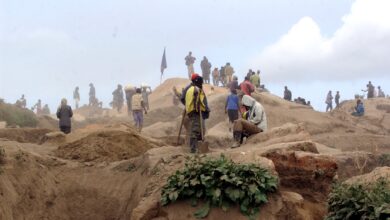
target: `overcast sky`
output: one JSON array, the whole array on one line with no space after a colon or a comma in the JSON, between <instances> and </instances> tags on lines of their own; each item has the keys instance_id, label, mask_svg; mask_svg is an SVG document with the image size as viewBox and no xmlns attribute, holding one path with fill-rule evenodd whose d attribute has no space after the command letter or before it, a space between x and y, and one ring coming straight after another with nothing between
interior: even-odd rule
<instances>
[{"instance_id":1,"label":"overcast sky","mask_svg":"<svg viewBox=\"0 0 390 220\"><path fill-rule=\"evenodd\" d=\"M163 78L186 76L185 57L190 49L197 59L195 70L200 71L199 62L203 56L207 56L214 67L219 67L227 62L231 63L241 81L249 68L262 70L262 81L274 94L282 95L284 84L291 88L294 97L301 96L311 101L317 110L324 110L324 100L328 90L340 90L342 99L351 99L371 80L375 86L381 85L386 93L390 93L390 0L275 0L271 1L249 0L199 0L195 1L177 0L127 0L105 1L88 0L78 1L60 0L56 1L38 0L0 0L0 96L13 103L22 94L26 94L29 105L33 105L39 97L54 110L62 97L71 99L74 86L80 86L82 103L87 103L88 83L94 82L98 97L107 105L112 98L111 93L118 83L138 85L144 82L156 87L160 80L160 64L163 50L166 46L168 67Z\"/></svg>"}]
</instances>

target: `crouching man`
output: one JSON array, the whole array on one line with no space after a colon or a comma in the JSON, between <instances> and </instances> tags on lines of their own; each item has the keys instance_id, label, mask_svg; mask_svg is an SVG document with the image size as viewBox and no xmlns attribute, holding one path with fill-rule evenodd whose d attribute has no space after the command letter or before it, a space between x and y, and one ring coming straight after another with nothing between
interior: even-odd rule
<instances>
[{"instance_id":1,"label":"crouching man","mask_svg":"<svg viewBox=\"0 0 390 220\"><path fill-rule=\"evenodd\" d=\"M242 99L242 105L245 107L246 111L244 115L243 119L239 119L234 121L233 128L233 132L234 142L232 148L239 147L242 143L244 136L248 137L255 134L266 131L267 129L267 123L266 114L262 105L250 96L244 95Z\"/></svg>"}]
</instances>

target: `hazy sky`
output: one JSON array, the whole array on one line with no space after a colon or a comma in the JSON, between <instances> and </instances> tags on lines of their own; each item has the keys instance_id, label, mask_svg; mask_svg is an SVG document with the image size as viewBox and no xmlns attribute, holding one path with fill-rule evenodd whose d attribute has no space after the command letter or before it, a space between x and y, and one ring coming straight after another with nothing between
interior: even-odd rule
<instances>
[{"instance_id":1,"label":"hazy sky","mask_svg":"<svg viewBox=\"0 0 390 220\"><path fill-rule=\"evenodd\" d=\"M376 86L380 84L386 93L390 93L390 0L275 0L271 1L249 0L199 0L195 1L177 0L123 0L109 1L85 0L81 1L13 0L0 0L0 96L13 103L22 94L26 94L29 105L33 105L39 97L54 110L63 96L71 100L74 87L80 86L82 104L88 101L88 83L93 82L97 90L97 96L107 106L118 83L138 85L143 82L155 86L159 84L161 56L166 45L168 67L163 78L186 76L185 57L190 49L197 59L195 70L200 71L199 63L203 56L207 56L214 67L219 67L227 62L231 63L241 81L249 68L262 70L262 82L275 94L282 95L284 84L291 88L294 97L302 96L311 101L318 110L324 110L324 100L328 90L340 90L342 99L350 99L364 87L369 79Z\"/></svg>"}]
</instances>

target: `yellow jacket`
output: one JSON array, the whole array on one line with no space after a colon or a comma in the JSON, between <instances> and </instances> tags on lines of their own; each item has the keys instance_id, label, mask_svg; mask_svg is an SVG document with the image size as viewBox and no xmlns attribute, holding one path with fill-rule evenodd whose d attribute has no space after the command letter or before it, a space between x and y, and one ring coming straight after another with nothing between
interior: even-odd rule
<instances>
[{"instance_id":1,"label":"yellow jacket","mask_svg":"<svg viewBox=\"0 0 390 220\"><path fill-rule=\"evenodd\" d=\"M190 86L186 92L185 99L186 110L187 114L188 114L194 111L199 112L199 105L202 112L206 111L206 101L207 103L205 96L206 98L204 91L193 85L191 86ZM197 94L201 93L200 94L200 95Z\"/></svg>"}]
</instances>

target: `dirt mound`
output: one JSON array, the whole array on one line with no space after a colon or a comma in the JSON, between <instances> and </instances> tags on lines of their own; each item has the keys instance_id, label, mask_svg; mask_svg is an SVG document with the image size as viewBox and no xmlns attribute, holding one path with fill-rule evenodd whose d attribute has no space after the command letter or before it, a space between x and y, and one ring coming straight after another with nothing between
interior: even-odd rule
<instances>
[{"instance_id":1,"label":"dirt mound","mask_svg":"<svg viewBox=\"0 0 390 220\"><path fill-rule=\"evenodd\" d=\"M110 110L108 109L107 109L96 107L85 105L79 108L74 110L75 119L76 118L82 119L86 118L97 117L102 116ZM77 116L78 115L80 116Z\"/></svg>"},{"instance_id":2,"label":"dirt mound","mask_svg":"<svg viewBox=\"0 0 390 220\"><path fill-rule=\"evenodd\" d=\"M0 121L6 121L8 126L30 127L34 127L37 125L38 121L35 114L31 111L27 109L21 108L11 104L3 103L5 102L0 102Z\"/></svg>"},{"instance_id":3,"label":"dirt mound","mask_svg":"<svg viewBox=\"0 0 390 220\"><path fill-rule=\"evenodd\" d=\"M367 152L361 151L356 151L354 152L345 152L331 155L337 163L339 168L338 173L338 178L341 180L345 180L354 176L360 175L368 173L372 171L378 167L386 166L390 166L390 154L375 154Z\"/></svg>"},{"instance_id":4,"label":"dirt mound","mask_svg":"<svg viewBox=\"0 0 390 220\"><path fill-rule=\"evenodd\" d=\"M294 219L307 219L320 220L326 211L323 209L315 209L297 193L286 191L280 191L282 192L270 196L268 203L260 207L260 215L255 219L260 220ZM161 219L178 220L186 219L191 220L197 219L192 214L202 206L200 204L196 207L191 207L188 201L182 201L169 205L158 210L158 215ZM213 208L205 219L206 220L228 219L241 220L248 220L247 216L241 214L238 206L231 206L226 212L221 209Z\"/></svg>"},{"instance_id":5,"label":"dirt mound","mask_svg":"<svg viewBox=\"0 0 390 220\"><path fill-rule=\"evenodd\" d=\"M103 130L101 131L94 132L76 141L59 146L55 153L58 156L62 158L77 160L86 162L91 161L101 162L102 161L111 162L113 161L124 160L141 155L151 148L155 147L157 146L134 131L108 130Z\"/></svg>"},{"instance_id":6,"label":"dirt mound","mask_svg":"<svg viewBox=\"0 0 390 220\"><path fill-rule=\"evenodd\" d=\"M0 129L0 138L2 138L23 143L41 143L42 140L47 133L51 132L52 131L48 129L34 128L8 128L4 129Z\"/></svg>"},{"instance_id":7,"label":"dirt mound","mask_svg":"<svg viewBox=\"0 0 390 220\"><path fill-rule=\"evenodd\" d=\"M183 111L183 109L177 106L172 106L170 107L161 108L157 109L154 109L150 111L145 115L144 116L144 125L145 127L156 123L163 122L169 122L173 120L175 120L179 117L181 118Z\"/></svg>"},{"instance_id":8,"label":"dirt mound","mask_svg":"<svg viewBox=\"0 0 390 220\"><path fill-rule=\"evenodd\" d=\"M350 183L366 184L370 184L375 182L380 178L384 178L389 184L390 182L390 167L378 167L371 172L363 175L353 177L347 180L346 183L352 184Z\"/></svg>"},{"instance_id":9,"label":"dirt mound","mask_svg":"<svg viewBox=\"0 0 390 220\"><path fill-rule=\"evenodd\" d=\"M45 115L41 115L43 116L38 116L38 122L37 127L39 128L43 128L53 130L57 130L59 126L58 121L59 120L55 119L51 116Z\"/></svg>"}]
</instances>

